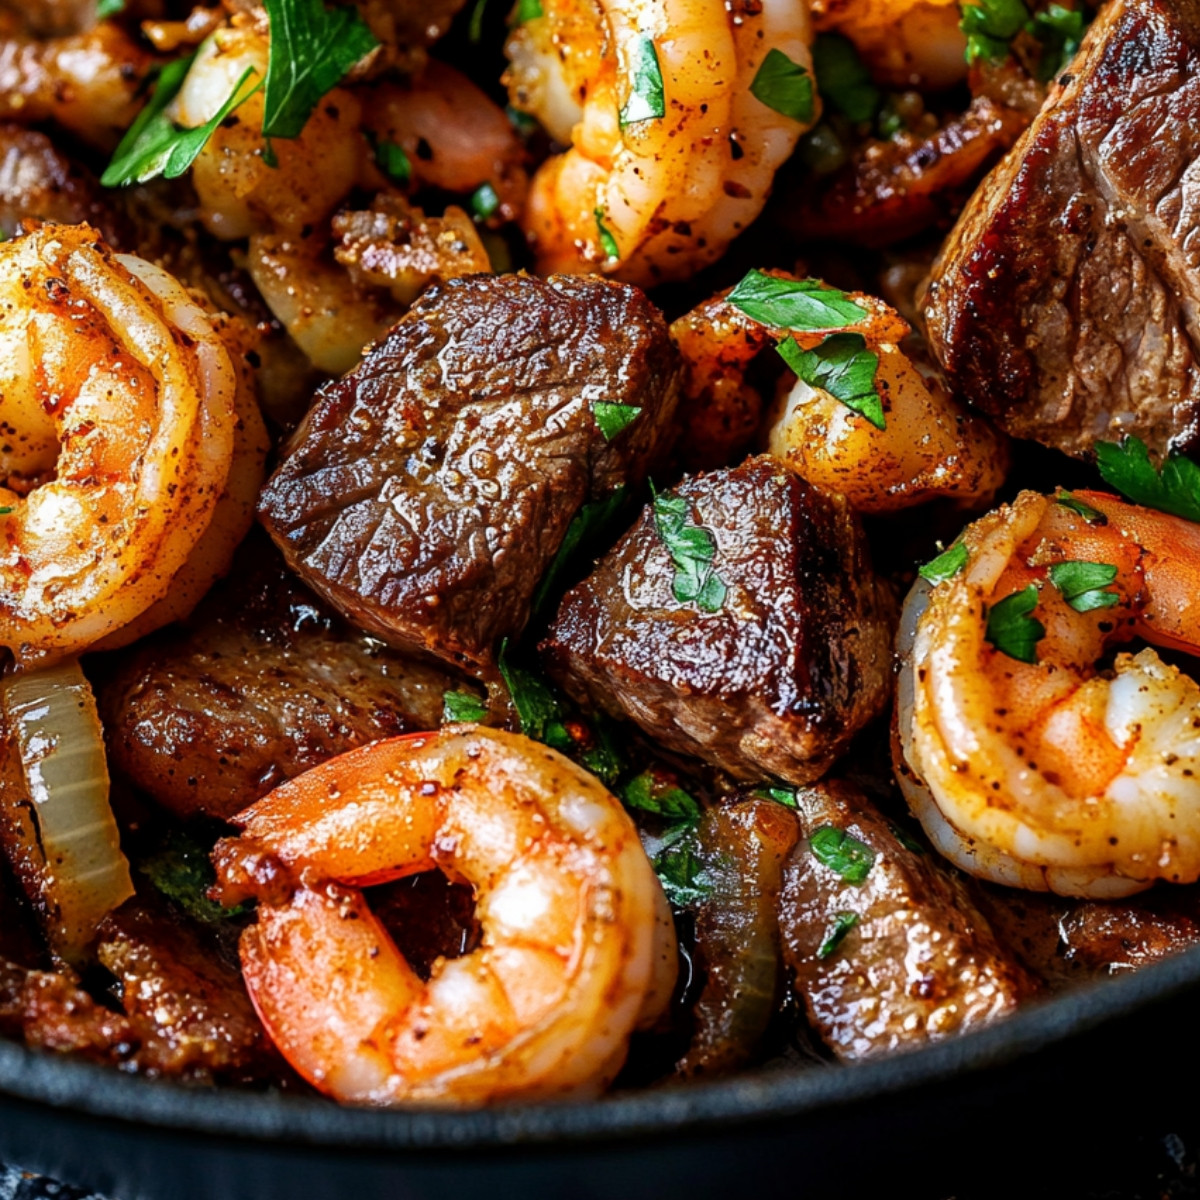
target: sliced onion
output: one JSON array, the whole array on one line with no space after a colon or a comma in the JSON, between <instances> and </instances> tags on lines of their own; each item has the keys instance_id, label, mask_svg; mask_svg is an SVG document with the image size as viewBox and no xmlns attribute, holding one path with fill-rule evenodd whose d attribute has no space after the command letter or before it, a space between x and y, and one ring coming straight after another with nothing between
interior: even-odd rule
<instances>
[{"instance_id":1,"label":"sliced onion","mask_svg":"<svg viewBox=\"0 0 1200 1200\"><path fill-rule=\"evenodd\" d=\"M128 863L120 848L118 830L109 802L109 781L101 726L92 690L75 659L48 668L5 678L2 689L5 740L4 768L0 775L0 843L39 916L51 948L66 961L78 961L85 953L102 918L134 893Z\"/></svg>"}]
</instances>

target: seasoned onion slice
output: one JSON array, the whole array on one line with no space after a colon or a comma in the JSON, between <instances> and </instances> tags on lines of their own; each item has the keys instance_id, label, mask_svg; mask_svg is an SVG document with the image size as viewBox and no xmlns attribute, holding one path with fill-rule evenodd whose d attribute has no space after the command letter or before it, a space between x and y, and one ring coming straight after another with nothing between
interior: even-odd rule
<instances>
[{"instance_id":1,"label":"seasoned onion slice","mask_svg":"<svg viewBox=\"0 0 1200 1200\"><path fill-rule=\"evenodd\" d=\"M6 736L3 769L0 775L0 843L37 913L53 952L70 962L82 957L103 917L134 893L128 863L120 848L118 829L109 804L109 781L101 726L92 690L75 659L53 667L7 677L0 690Z\"/></svg>"}]
</instances>

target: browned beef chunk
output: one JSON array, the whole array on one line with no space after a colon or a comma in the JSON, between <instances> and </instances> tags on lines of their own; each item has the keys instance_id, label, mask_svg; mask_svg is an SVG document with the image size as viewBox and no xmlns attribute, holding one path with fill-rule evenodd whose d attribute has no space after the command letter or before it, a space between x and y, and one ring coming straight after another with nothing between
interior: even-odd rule
<instances>
[{"instance_id":1,"label":"browned beef chunk","mask_svg":"<svg viewBox=\"0 0 1200 1200\"><path fill-rule=\"evenodd\" d=\"M1005 1015L1038 989L1035 980L999 942L962 881L932 854L910 848L868 801L847 783L830 783L798 793L804 834L785 868L780 912L784 952L816 1030L841 1059L857 1059L944 1037Z\"/></svg>"},{"instance_id":2,"label":"browned beef chunk","mask_svg":"<svg viewBox=\"0 0 1200 1200\"><path fill-rule=\"evenodd\" d=\"M231 816L282 782L341 752L379 738L438 726L445 689L461 686L437 668L407 660L349 628L278 564L272 551L251 577L235 576L202 606L189 627L144 642L100 692L111 763L139 788L177 815Z\"/></svg>"},{"instance_id":3,"label":"browned beef chunk","mask_svg":"<svg viewBox=\"0 0 1200 1200\"><path fill-rule=\"evenodd\" d=\"M643 476L668 437L676 396L676 357L661 316L637 289L591 278L504 276L463 277L429 289L355 371L323 390L261 498L260 517L295 569L350 619L395 645L414 647L487 671L497 639L520 630L528 617L532 596L579 506ZM597 422L596 403L640 408L633 422L607 441Z\"/></svg>"},{"instance_id":4,"label":"browned beef chunk","mask_svg":"<svg viewBox=\"0 0 1200 1200\"><path fill-rule=\"evenodd\" d=\"M1200 330L1195 314L1200 297L1197 250L1200 227L1196 164L1200 156L1200 7L1195 0L1112 0L1093 25L1077 58L1015 149L972 198L934 268L925 303L930 341L958 393L996 417L1008 432L1077 454L1126 432L1139 436L1157 452L1194 441L1200 428Z\"/></svg>"},{"instance_id":5,"label":"browned beef chunk","mask_svg":"<svg viewBox=\"0 0 1200 1200\"><path fill-rule=\"evenodd\" d=\"M20 232L24 218L67 224L88 223L96 227L111 244L125 244L128 240L128 229L104 197L97 181L84 169L74 164L58 151L46 135L14 124L0 123L0 232L7 239Z\"/></svg>"},{"instance_id":6,"label":"browned beef chunk","mask_svg":"<svg viewBox=\"0 0 1200 1200\"><path fill-rule=\"evenodd\" d=\"M584 583L569 592L542 648L548 670L577 701L638 722L661 746L700 757L742 779L758 779L766 772L800 784L821 776L858 730L884 707L890 688L891 603L872 571L861 526L842 500L821 494L778 460L762 455L735 468L690 478L673 493L684 501L684 538L698 527L715 541L707 598L678 599L686 574L676 566L652 506ZM713 586L724 591L716 605Z\"/></svg>"}]
</instances>

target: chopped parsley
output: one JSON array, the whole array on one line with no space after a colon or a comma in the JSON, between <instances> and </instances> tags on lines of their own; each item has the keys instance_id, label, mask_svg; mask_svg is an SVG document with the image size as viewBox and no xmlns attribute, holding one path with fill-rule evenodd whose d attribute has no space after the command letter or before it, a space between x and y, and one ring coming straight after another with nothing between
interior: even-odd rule
<instances>
[{"instance_id":1,"label":"chopped parsley","mask_svg":"<svg viewBox=\"0 0 1200 1200\"><path fill-rule=\"evenodd\" d=\"M970 554L964 542L958 541L931 561L920 567L918 573L920 577L935 585L946 581L958 575L965 568Z\"/></svg>"},{"instance_id":2,"label":"chopped parsley","mask_svg":"<svg viewBox=\"0 0 1200 1200\"><path fill-rule=\"evenodd\" d=\"M480 722L488 716L488 705L479 697L471 693L460 691L446 691L443 696L443 708L442 719L443 723L471 722Z\"/></svg>"},{"instance_id":3,"label":"chopped parsley","mask_svg":"<svg viewBox=\"0 0 1200 1200\"><path fill-rule=\"evenodd\" d=\"M670 779L653 770L648 770L640 773L621 789L620 796L627 807L672 819L697 819L702 814L698 802L687 792L679 787Z\"/></svg>"},{"instance_id":4,"label":"chopped parsley","mask_svg":"<svg viewBox=\"0 0 1200 1200\"><path fill-rule=\"evenodd\" d=\"M347 72L380 44L355 7L326 8L322 0L263 0L271 28L262 133L264 137L297 138L321 99L342 81Z\"/></svg>"},{"instance_id":5,"label":"chopped parsley","mask_svg":"<svg viewBox=\"0 0 1200 1200\"><path fill-rule=\"evenodd\" d=\"M511 26L515 27L543 17L544 13L540 0L518 0L513 15Z\"/></svg>"},{"instance_id":6,"label":"chopped parsley","mask_svg":"<svg viewBox=\"0 0 1200 1200\"><path fill-rule=\"evenodd\" d=\"M875 852L866 844L835 826L826 825L814 830L809 840L811 852L818 861L836 873L846 882L856 886L862 884L870 873L876 858Z\"/></svg>"},{"instance_id":7,"label":"chopped parsley","mask_svg":"<svg viewBox=\"0 0 1200 1200\"><path fill-rule=\"evenodd\" d=\"M766 54L750 86L751 94L769 108L802 124L810 124L815 115L813 78L806 68L792 60L780 50L773 48Z\"/></svg>"},{"instance_id":8,"label":"chopped parsley","mask_svg":"<svg viewBox=\"0 0 1200 1200\"><path fill-rule=\"evenodd\" d=\"M858 124L872 121L882 105L882 92L873 82L870 74L851 40L840 35L827 33L817 36L812 48L813 65L819 94L850 121Z\"/></svg>"},{"instance_id":9,"label":"chopped parsley","mask_svg":"<svg viewBox=\"0 0 1200 1200\"><path fill-rule=\"evenodd\" d=\"M1080 46L1086 27L1085 11L1068 9L1058 4L1050 4L1046 10L1036 13L1026 27L1026 31L1033 35L1042 45L1043 49L1038 74L1042 82L1050 80L1074 57Z\"/></svg>"},{"instance_id":10,"label":"chopped parsley","mask_svg":"<svg viewBox=\"0 0 1200 1200\"><path fill-rule=\"evenodd\" d=\"M603 208L596 208L594 213L600 245L607 261L617 261L620 256L619 248L615 238L604 222L604 212Z\"/></svg>"},{"instance_id":11,"label":"chopped parsley","mask_svg":"<svg viewBox=\"0 0 1200 1200\"><path fill-rule=\"evenodd\" d=\"M698 851L697 821L681 823L663 839L662 847L652 860L654 868L669 902L679 908L691 907L708 899L712 893L712 884Z\"/></svg>"},{"instance_id":12,"label":"chopped parsley","mask_svg":"<svg viewBox=\"0 0 1200 1200\"><path fill-rule=\"evenodd\" d=\"M572 519L556 554L543 576L534 595L532 610L536 615L542 613L548 600L555 594L581 546L601 538L623 506L627 493L627 487L623 485L604 499L584 504Z\"/></svg>"},{"instance_id":13,"label":"chopped parsley","mask_svg":"<svg viewBox=\"0 0 1200 1200\"><path fill-rule=\"evenodd\" d=\"M1114 606L1120 602L1120 596L1115 592L1104 590L1117 578L1118 568L1114 565L1087 561L1071 560L1052 565L1048 572L1049 578L1071 608L1081 613Z\"/></svg>"},{"instance_id":14,"label":"chopped parsley","mask_svg":"<svg viewBox=\"0 0 1200 1200\"><path fill-rule=\"evenodd\" d=\"M482 41L484 17L488 0L476 0L471 12L468 28L468 38L472 45L477 45Z\"/></svg>"},{"instance_id":15,"label":"chopped parsley","mask_svg":"<svg viewBox=\"0 0 1200 1200\"><path fill-rule=\"evenodd\" d=\"M98 20L107 20L125 11L125 0L97 0L95 13Z\"/></svg>"},{"instance_id":16,"label":"chopped parsley","mask_svg":"<svg viewBox=\"0 0 1200 1200\"><path fill-rule=\"evenodd\" d=\"M8 515L15 511L14 507L10 506L0 506L0 516Z\"/></svg>"},{"instance_id":17,"label":"chopped parsley","mask_svg":"<svg viewBox=\"0 0 1200 1200\"><path fill-rule=\"evenodd\" d=\"M815 280L794 280L774 277L757 270L751 270L728 295L728 302L754 320L766 325L808 332L839 329L866 319L869 315L868 310L851 300L846 293Z\"/></svg>"},{"instance_id":18,"label":"chopped parsley","mask_svg":"<svg viewBox=\"0 0 1200 1200\"><path fill-rule=\"evenodd\" d=\"M666 114L664 87L657 51L653 39L640 34L633 42L630 52L629 71L632 81L630 94L620 111L619 122L621 127L649 120L661 118Z\"/></svg>"},{"instance_id":19,"label":"chopped parsley","mask_svg":"<svg viewBox=\"0 0 1200 1200\"><path fill-rule=\"evenodd\" d=\"M752 790L751 795L757 798L772 800L788 808L795 810L799 808L797 793L795 788L775 786L764 786Z\"/></svg>"},{"instance_id":20,"label":"chopped parsley","mask_svg":"<svg viewBox=\"0 0 1200 1200\"><path fill-rule=\"evenodd\" d=\"M1023 30L1031 15L1023 0L980 0L976 3L962 5L960 28L967 37L966 58L971 65L980 59L991 62L1003 61L1008 55L1010 40Z\"/></svg>"},{"instance_id":21,"label":"chopped parsley","mask_svg":"<svg viewBox=\"0 0 1200 1200\"><path fill-rule=\"evenodd\" d=\"M1008 596L991 606L988 612L985 638L997 650L1018 661L1030 664L1038 662L1036 644L1046 635L1045 626L1030 615L1038 604L1038 591L1036 585L1031 583L1025 588Z\"/></svg>"},{"instance_id":22,"label":"chopped parsley","mask_svg":"<svg viewBox=\"0 0 1200 1200\"><path fill-rule=\"evenodd\" d=\"M178 126L165 111L180 90L195 57L194 53L167 65L162 69L152 96L123 137L101 179L102 186L115 187L146 182L161 175L169 180L179 177L188 169L219 125L240 105L263 86L263 80L252 86L247 86L255 68L247 67L227 99L208 121L198 127L187 129Z\"/></svg>"},{"instance_id":23,"label":"chopped parsley","mask_svg":"<svg viewBox=\"0 0 1200 1200\"><path fill-rule=\"evenodd\" d=\"M1098 510L1079 499L1067 491L1060 491L1055 499L1056 503L1074 512L1090 524L1097 526L1105 526L1108 522L1107 516Z\"/></svg>"},{"instance_id":24,"label":"chopped parsley","mask_svg":"<svg viewBox=\"0 0 1200 1200\"><path fill-rule=\"evenodd\" d=\"M810 386L824 391L881 430L887 428L882 401L874 382L879 360L878 355L867 348L865 339L859 333L834 333L812 350L803 350L794 338L787 339L777 345L779 354L800 379Z\"/></svg>"},{"instance_id":25,"label":"chopped parsley","mask_svg":"<svg viewBox=\"0 0 1200 1200\"><path fill-rule=\"evenodd\" d=\"M832 956L837 950L849 932L859 923L860 917L858 913L847 911L843 911L835 914L822 942L817 951L818 960L824 960Z\"/></svg>"},{"instance_id":26,"label":"chopped parsley","mask_svg":"<svg viewBox=\"0 0 1200 1200\"><path fill-rule=\"evenodd\" d=\"M1200 467L1188 457L1173 451L1168 454L1161 468L1156 470L1149 458L1148 448L1138 437L1128 436L1119 444L1100 442L1095 445L1099 472L1105 481L1136 503L1200 523Z\"/></svg>"},{"instance_id":27,"label":"chopped parsley","mask_svg":"<svg viewBox=\"0 0 1200 1200\"><path fill-rule=\"evenodd\" d=\"M555 749L566 752L575 749L575 742L565 725L566 713L565 707L549 686L533 672L510 662L506 640L501 646L498 662L500 672L517 713L522 733Z\"/></svg>"},{"instance_id":28,"label":"chopped parsley","mask_svg":"<svg viewBox=\"0 0 1200 1200\"><path fill-rule=\"evenodd\" d=\"M643 410L639 407L608 402L596 401L590 407L597 426L606 442L611 442L639 416Z\"/></svg>"},{"instance_id":29,"label":"chopped parsley","mask_svg":"<svg viewBox=\"0 0 1200 1200\"><path fill-rule=\"evenodd\" d=\"M389 181L400 186L405 186L411 181L412 175L411 161L402 146L395 142L385 138L370 138L371 145L376 163Z\"/></svg>"},{"instance_id":30,"label":"chopped parsley","mask_svg":"<svg viewBox=\"0 0 1200 1200\"><path fill-rule=\"evenodd\" d=\"M208 924L214 924L247 913L250 906L245 903L227 909L207 897L208 890L217 881L206 846L183 830L173 830L167 833L156 850L138 864L138 869L160 893L180 907L188 916Z\"/></svg>"},{"instance_id":31,"label":"chopped parsley","mask_svg":"<svg viewBox=\"0 0 1200 1200\"><path fill-rule=\"evenodd\" d=\"M477 188L470 198L470 205L475 215L481 219L486 220L495 214L500 206L500 198L491 183L485 182Z\"/></svg>"},{"instance_id":32,"label":"chopped parsley","mask_svg":"<svg viewBox=\"0 0 1200 1200\"><path fill-rule=\"evenodd\" d=\"M705 527L690 522L690 504L686 498L676 495L655 493L652 504L654 524L659 538L667 550L675 570L672 595L681 603L694 602L703 612L716 613L722 609L727 593L727 587L713 566L717 545L712 533Z\"/></svg>"}]
</instances>

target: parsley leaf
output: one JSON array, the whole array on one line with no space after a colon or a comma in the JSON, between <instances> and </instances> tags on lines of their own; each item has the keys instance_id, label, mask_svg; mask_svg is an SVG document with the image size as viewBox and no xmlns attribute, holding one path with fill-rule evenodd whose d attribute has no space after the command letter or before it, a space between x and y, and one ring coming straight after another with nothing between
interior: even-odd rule
<instances>
[{"instance_id":1,"label":"parsley leaf","mask_svg":"<svg viewBox=\"0 0 1200 1200\"><path fill-rule=\"evenodd\" d=\"M1074 512L1090 524L1097 526L1104 526L1108 524L1108 519L1105 514L1075 497L1071 492L1061 490L1056 497L1056 503Z\"/></svg>"},{"instance_id":2,"label":"parsley leaf","mask_svg":"<svg viewBox=\"0 0 1200 1200\"><path fill-rule=\"evenodd\" d=\"M360 61L380 43L354 7L326 8L322 0L263 0L270 24L270 42L262 132L265 137L298 138L318 102Z\"/></svg>"},{"instance_id":3,"label":"parsley leaf","mask_svg":"<svg viewBox=\"0 0 1200 1200\"><path fill-rule=\"evenodd\" d=\"M630 53L629 72L632 79L631 92L620 111L619 122L621 128L637 123L663 117L666 111L663 80L657 52L653 39L640 34L632 44Z\"/></svg>"},{"instance_id":4,"label":"parsley leaf","mask_svg":"<svg viewBox=\"0 0 1200 1200\"><path fill-rule=\"evenodd\" d=\"M766 54L750 86L751 94L767 107L803 124L811 123L815 112L813 79L807 70L775 47Z\"/></svg>"},{"instance_id":5,"label":"parsley leaf","mask_svg":"<svg viewBox=\"0 0 1200 1200\"><path fill-rule=\"evenodd\" d=\"M752 269L729 294L728 302L754 320L763 324L809 332L838 329L865 319L869 316L868 311L850 299L846 293L815 280L794 280L777 278Z\"/></svg>"},{"instance_id":6,"label":"parsley leaf","mask_svg":"<svg viewBox=\"0 0 1200 1200\"><path fill-rule=\"evenodd\" d=\"M864 882L873 866L876 858L875 852L867 845L841 829L828 825L817 828L810 837L810 849L817 860L840 876L844 881L853 885L859 885Z\"/></svg>"},{"instance_id":7,"label":"parsley leaf","mask_svg":"<svg viewBox=\"0 0 1200 1200\"><path fill-rule=\"evenodd\" d=\"M1050 4L1046 10L1036 13L1025 29L1042 43L1043 51L1037 73L1043 83L1050 80L1074 57L1080 46L1085 30L1085 15L1082 9L1072 10L1058 4Z\"/></svg>"},{"instance_id":8,"label":"parsley leaf","mask_svg":"<svg viewBox=\"0 0 1200 1200\"><path fill-rule=\"evenodd\" d=\"M793 337L778 344L777 350L789 367L808 385L825 391L882 431L887 426L881 398L873 383L880 359L876 353L867 349L865 339L859 333L838 333L829 336L813 350L803 350Z\"/></svg>"},{"instance_id":9,"label":"parsley leaf","mask_svg":"<svg viewBox=\"0 0 1200 1200\"><path fill-rule=\"evenodd\" d=\"M690 819L699 818L701 811L699 804L690 794L652 770L647 770L634 777L621 791L621 798L628 807L673 819Z\"/></svg>"},{"instance_id":10,"label":"parsley leaf","mask_svg":"<svg viewBox=\"0 0 1200 1200\"><path fill-rule=\"evenodd\" d=\"M15 511L12 506L0 506L0 515L8 515Z\"/></svg>"},{"instance_id":11,"label":"parsley leaf","mask_svg":"<svg viewBox=\"0 0 1200 1200\"><path fill-rule=\"evenodd\" d=\"M189 916L207 924L213 924L242 915L250 910L248 903L226 908L208 898L208 889L217 881L208 850L201 842L182 830L171 830L165 836L157 849L138 864L138 869L158 891L176 904Z\"/></svg>"},{"instance_id":12,"label":"parsley leaf","mask_svg":"<svg viewBox=\"0 0 1200 1200\"><path fill-rule=\"evenodd\" d=\"M476 0L471 12L468 28L468 39L472 45L477 45L482 41L484 17L488 0Z\"/></svg>"},{"instance_id":13,"label":"parsley leaf","mask_svg":"<svg viewBox=\"0 0 1200 1200\"><path fill-rule=\"evenodd\" d=\"M1045 628L1041 622L1030 616L1038 603L1038 591L1036 585L1031 583L1024 589L1008 596L991 606L987 617L986 640L1001 652L1018 661L1033 664L1038 661L1036 645L1045 635Z\"/></svg>"},{"instance_id":14,"label":"parsley leaf","mask_svg":"<svg viewBox=\"0 0 1200 1200\"><path fill-rule=\"evenodd\" d=\"M1075 560L1053 564L1048 571L1049 578L1072 609L1081 613L1118 605L1121 596L1114 592L1103 590L1117 578L1118 567L1109 564Z\"/></svg>"},{"instance_id":15,"label":"parsley leaf","mask_svg":"<svg viewBox=\"0 0 1200 1200\"><path fill-rule=\"evenodd\" d=\"M583 748L576 747L576 758L580 765L600 780L610 790L627 767L613 735L612 722L598 714L594 719L594 739Z\"/></svg>"},{"instance_id":16,"label":"parsley leaf","mask_svg":"<svg viewBox=\"0 0 1200 1200\"><path fill-rule=\"evenodd\" d=\"M1023 29L1030 18L1030 13L1023 0L979 0L978 3L964 4L961 9L960 29L967 35L966 59L970 65L981 59L993 62L1002 61L1009 54L1009 42Z\"/></svg>"},{"instance_id":17,"label":"parsley leaf","mask_svg":"<svg viewBox=\"0 0 1200 1200\"><path fill-rule=\"evenodd\" d=\"M652 861L668 901L676 907L686 908L707 900L712 895L712 881L708 876L698 851L697 822L691 821L680 825L663 839L662 847Z\"/></svg>"},{"instance_id":18,"label":"parsley leaf","mask_svg":"<svg viewBox=\"0 0 1200 1200\"><path fill-rule=\"evenodd\" d=\"M713 566L716 549L716 543L711 531L701 525L689 524L690 504L683 496L655 493L653 500L653 516L657 535L666 548L675 568L673 595L679 602L695 602L703 612L716 613L723 607L728 588Z\"/></svg>"},{"instance_id":19,"label":"parsley leaf","mask_svg":"<svg viewBox=\"0 0 1200 1200\"><path fill-rule=\"evenodd\" d=\"M498 662L499 669L518 715L522 733L555 749L566 752L574 749L575 743L564 723L567 710L548 685L533 672L513 664L509 661L507 638L501 646Z\"/></svg>"},{"instance_id":20,"label":"parsley leaf","mask_svg":"<svg viewBox=\"0 0 1200 1200\"><path fill-rule=\"evenodd\" d=\"M169 63L160 73L153 95L123 137L101 179L102 186L113 187L145 182L160 175L168 179L178 178L188 169L216 129L235 109L263 86L262 81L247 90L246 86L255 68L248 67L225 102L211 118L201 126L189 129L181 128L167 116L165 110L180 90L194 59L193 54Z\"/></svg>"},{"instance_id":21,"label":"parsley leaf","mask_svg":"<svg viewBox=\"0 0 1200 1200\"><path fill-rule=\"evenodd\" d=\"M105 20L118 15L125 10L125 0L97 0L95 11L96 16L98 20Z\"/></svg>"},{"instance_id":22,"label":"parsley leaf","mask_svg":"<svg viewBox=\"0 0 1200 1200\"><path fill-rule=\"evenodd\" d=\"M382 172L391 182L401 186L407 185L413 176L411 162L402 146L386 138L377 139L368 134L376 163Z\"/></svg>"},{"instance_id":23,"label":"parsley leaf","mask_svg":"<svg viewBox=\"0 0 1200 1200\"><path fill-rule=\"evenodd\" d=\"M640 415L643 410L639 407L608 402L597 401L592 404L591 409L597 425L606 441L611 442Z\"/></svg>"},{"instance_id":24,"label":"parsley leaf","mask_svg":"<svg viewBox=\"0 0 1200 1200\"><path fill-rule=\"evenodd\" d=\"M858 924L860 917L858 913L846 911L835 913L832 922L826 932L824 939L817 951L817 959L824 960L833 955L851 930Z\"/></svg>"},{"instance_id":25,"label":"parsley leaf","mask_svg":"<svg viewBox=\"0 0 1200 1200\"><path fill-rule=\"evenodd\" d=\"M487 704L480 698L472 693L451 690L444 693L442 723L477 722L484 720L488 714Z\"/></svg>"},{"instance_id":26,"label":"parsley leaf","mask_svg":"<svg viewBox=\"0 0 1200 1200\"><path fill-rule=\"evenodd\" d=\"M799 808L796 788L773 786L765 786L752 790L751 795L758 798L772 800L788 808L795 810Z\"/></svg>"},{"instance_id":27,"label":"parsley leaf","mask_svg":"<svg viewBox=\"0 0 1200 1200\"><path fill-rule=\"evenodd\" d=\"M927 581L935 585L955 577L964 569L968 561L969 553L965 544L960 541L954 544L928 563L919 568L918 574Z\"/></svg>"},{"instance_id":28,"label":"parsley leaf","mask_svg":"<svg viewBox=\"0 0 1200 1200\"><path fill-rule=\"evenodd\" d=\"M614 237L604 223L604 212L603 208L596 208L594 213L600 244L607 260L614 261L620 258L619 247Z\"/></svg>"},{"instance_id":29,"label":"parsley leaf","mask_svg":"<svg viewBox=\"0 0 1200 1200\"><path fill-rule=\"evenodd\" d=\"M819 94L850 121L857 124L871 121L882 105L882 92L873 82L870 74L851 40L840 35L826 33L816 37L812 49L813 66Z\"/></svg>"},{"instance_id":30,"label":"parsley leaf","mask_svg":"<svg viewBox=\"0 0 1200 1200\"><path fill-rule=\"evenodd\" d=\"M572 519L556 554L543 576L533 598L532 612L541 614L549 598L555 594L565 573L575 558L577 550L583 543L601 538L613 519L623 506L627 493L627 485L622 485L603 500L585 503Z\"/></svg>"},{"instance_id":31,"label":"parsley leaf","mask_svg":"<svg viewBox=\"0 0 1200 1200\"><path fill-rule=\"evenodd\" d=\"M1136 503L1193 521L1200 522L1200 467L1189 458L1176 452L1169 453L1160 470L1156 470L1150 460L1147 446L1139 439L1130 435L1119 444L1099 442L1096 446L1098 469L1105 481Z\"/></svg>"},{"instance_id":32,"label":"parsley leaf","mask_svg":"<svg viewBox=\"0 0 1200 1200\"><path fill-rule=\"evenodd\" d=\"M482 219L490 218L500 208L500 199L493 186L486 182L479 186L470 198L470 205L476 216Z\"/></svg>"},{"instance_id":33,"label":"parsley leaf","mask_svg":"<svg viewBox=\"0 0 1200 1200\"><path fill-rule=\"evenodd\" d=\"M518 0L511 23L512 27L518 26L530 21L542 18L545 14L539 0Z\"/></svg>"}]
</instances>

